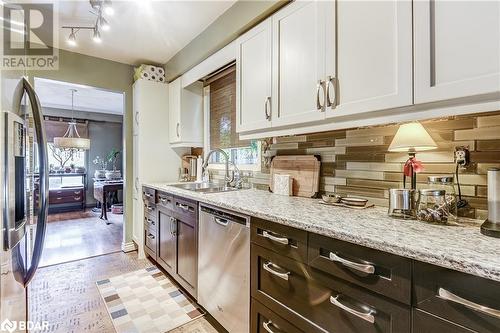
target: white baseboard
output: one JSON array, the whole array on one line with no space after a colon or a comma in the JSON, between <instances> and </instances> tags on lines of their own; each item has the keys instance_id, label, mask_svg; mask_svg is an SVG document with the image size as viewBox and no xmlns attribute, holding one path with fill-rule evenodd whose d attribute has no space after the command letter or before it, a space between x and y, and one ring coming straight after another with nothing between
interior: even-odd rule
<instances>
[{"instance_id":1,"label":"white baseboard","mask_svg":"<svg viewBox=\"0 0 500 333\"><path fill-rule=\"evenodd\" d=\"M128 252L135 251L137 248L136 244L132 241L130 242L122 242L121 248L123 252Z\"/></svg>"}]
</instances>

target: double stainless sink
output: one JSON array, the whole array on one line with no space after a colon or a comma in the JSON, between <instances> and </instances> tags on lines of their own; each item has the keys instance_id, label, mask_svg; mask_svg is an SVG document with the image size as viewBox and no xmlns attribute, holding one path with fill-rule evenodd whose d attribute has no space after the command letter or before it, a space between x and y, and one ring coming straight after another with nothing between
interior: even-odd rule
<instances>
[{"instance_id":1,"label":"double stainless sink","mask_svg":"<svg viewBox=\"0 0 500 333\"><path fill-rule=\"evenodd\" d=\"M202 182L204 183L188 183L174 184L169 186L178 188L197 192L202 193L214 193L234 191L238 190L238 188L223 185L216 183Z\"/></svg>"}]
</instances>

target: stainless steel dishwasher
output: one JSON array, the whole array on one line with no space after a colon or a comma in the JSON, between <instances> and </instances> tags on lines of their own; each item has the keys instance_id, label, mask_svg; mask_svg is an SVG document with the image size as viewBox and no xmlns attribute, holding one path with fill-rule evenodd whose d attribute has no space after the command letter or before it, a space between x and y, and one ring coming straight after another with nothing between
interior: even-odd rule
<instances>
[{"instance_id":1,"label":"stainless steel dishwasher","mask_svg":"<svg viewBox=\"0 0 500 333\"><path fill-rule=\"evenodd\" d=\"M250 301L250 232L249 227L250 219L245 216L210 206L200 205L198 275L198 301L228 332L237 333L249 333Z\"/></svg>"}]
</instances>

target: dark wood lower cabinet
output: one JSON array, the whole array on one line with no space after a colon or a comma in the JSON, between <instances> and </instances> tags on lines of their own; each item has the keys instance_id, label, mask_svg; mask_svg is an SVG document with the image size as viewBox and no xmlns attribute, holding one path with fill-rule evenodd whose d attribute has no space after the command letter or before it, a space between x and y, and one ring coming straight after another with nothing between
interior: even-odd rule
<instances>
[{"instance_id":1,"label":"dark wood lower cabinet","mask_svg":"<svg viewBox=\"0 0 500 333\"><path fill-rule=\"evenodd\" d=\"M197 234L196 221L192 219L189 223L179 219L177 221L177 259L178 257L177 266L177 274L183 281L178 282L191 293L193 297L197 298L196 286L197 288L197 270L198 272L197 261L198 254L197 245Z\"/></svg>"},{"instance_id":2,"label":"dark wood lower cabinet","mask_svg":"<svg viewBox=\"0 0 500 333\"><path fill-rule=\"evenodd\" d=\"M301 330L292 324L289 318L288 320L281 317L274 312L257 301L252 298L251 305L251 332L256 333L267 333L271 332L276 333L306 333L305 331Z\"/></svg>"},{"instance_id":3,"label":"dark wood lower cabinet","mask_svg":"<svg viewBox=\"0 0 500 333\"><path fill-rule=\"evenodd\" d=\"M477 331L470 330L464 327L454 323L438 317L417 309L414 309L413 314L413 333L472 333Z\"/></svg>"},{"instance_id":4,"label":"dark wood lower cabinet","mask_svg":"<svg viewBox=\"0 0 500 333\"><path fill-rule=\"evenodd\" d=\"M171 212L172 211L164 210L160 208L158 214L159 229L158 252L158 261L161 265L168 273L172 275L176 273L177 250L176 247L176 237L175 233L176 227L176 221Z\"/></svg>"}]
</instances>

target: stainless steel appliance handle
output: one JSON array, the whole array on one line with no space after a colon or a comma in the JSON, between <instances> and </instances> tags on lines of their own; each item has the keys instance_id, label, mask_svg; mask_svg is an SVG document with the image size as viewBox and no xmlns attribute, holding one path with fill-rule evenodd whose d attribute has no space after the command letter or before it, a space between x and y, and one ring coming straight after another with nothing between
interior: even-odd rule
<instances>
[{"instance_id":1,"label":"stainless steel appliance handle","mask_svg":"<svg viewBox=\"0 0 500 333\"><path fill-rule=\"evenodd\" d=\"M263 236L264 237L281 244L288 245L289 243L289 242L288 238L284 237L278 237L271 234L267 231L264 230L262 234Z\"/></svg>"},{"instance_id":2,"label":"stainless steel appliance handle","mask_svg":"<svg viewBox=\"0 0 500 333\"><path fill-rule=\"evenodd\" d=\"M33 257L32 255L30 266L27 270L24 280L25 287L34 276L39 265L42 253L46 230L46 223L48 211L48 200L49 190L48 167L47 140L43 119L42 111L39 99L33 88L27 79L23 77L23 87L27 94L32 107L35 132L38 144L37 143L39 166L39 206L35 240L33 248Z\"/></svg>"},{"instance_id":3,"label":"stainless steel appliance handle","mask_svg":"<svg viewBox=\"0 0 500 333\"><path fill-rule=\"evenodd\" d=\"M265 102L265 114L266 120L271 120L271 114L269 109L270 101L271 97L267 96L269 97L266 97Z\"/></svg>"},{"instance_id":4,"label":"stainless steel appliance handle","mask_svg":"<svg viewBox=\"0 0 500 333\"><path fill-rule=\"evenodd\" d=\"M275 270L276 269L282 269L279 266L269 261L263 264L263 269L274 275L283 279L287 281L289 280L289 275L292 273L290 272L282 273Z\"/></svg>"},{"instance_id":5,"label":"stainless steel appliance handle","mask_svg":"<svg viewBox=\"0 0 500 333\"><path fill-rule=\"evenodd\" d=\"M373 324L375 323L375 319L374 315L375 311L370 309L368 312L361 312L351 308L345 305L338 300L338 299L340 295L338 295L334 297L330 295L330 302L334 305L345 311L358 317L364 320Z\"/></svg>"},{"instance_id":6,"label":"stainless steel appliance handle","mask_svg":"<svg viewBox=\"0 0 500 333\"><path fill-rule=\"evenodd\" d=\"M323 111L324 105L321 104L320 97L320 89L323 89L323 95L324 93L324 82L323 80L319 80L317 84L316 99L316 104L317 110Z\"/></svg>"},{"instance_id":7,"label":"stainless steel appliance handle","mask_svg":"<svg viewBox=\"0 0 500 333\"><path fill-rule=\"evenodd\" d=\"M500 310L495 309L484 306L468 300L456 295L449 291L445 289L440 287L438 290L438 296L442 299L456 303L464 306L476 311L481 312L490 316L500 319Z\"/></svg>"},{"instance_id":8,"label":"stainless steel appliance handle","mask_svg":"<svg viewBox=\"0 0 500 333\"><path fill-rule=\"evenodd\" d=\"M332 107L333 109L336 105L336 81L335 77L331 76L328 76L327 81L327 90L326 88L327 94L327 98L326 96L327 103L327 107ZM333 100L330 96L330 87L334 88L333 89Z\"/></svg>"},{"instance_id":9,"label":"stainless steel appliance handle","mask_svg":"<svg viewBox=\"0 0 500 333\"><path fill-rule=\"evenodd\" d=\"M277 333L275 332L271 329L272 323L273 325L272 321L268 320L270 321L264 322L262 324L263 328L269 333Z\"/></svg>"},{"instance_id":10,"label":"stainless steel appliance handle","mask_svg":"<svg viewBox=\"0 0 500 333\"><path fill-rule=\"evenodd\" d=\"M350 261L341 257L336 254L330 251L329 258L332 261L338 262L347 267L357 270L361 272L370 274L374 274L375 270L375 266L374 265L366 264L362 264Z\"/></svg>"},{"instance_id":11,"label":"stainless steel appliance handle","mask_svg":"<svg viewBox=\"0 0 500 333\"><path fill-rule=\"evenodd\" d=\"M226 226L229 224L229 221L225 219L217 217L214 216L214 221L218 224L225 227Z\"/></svg>"}]
</instances>

